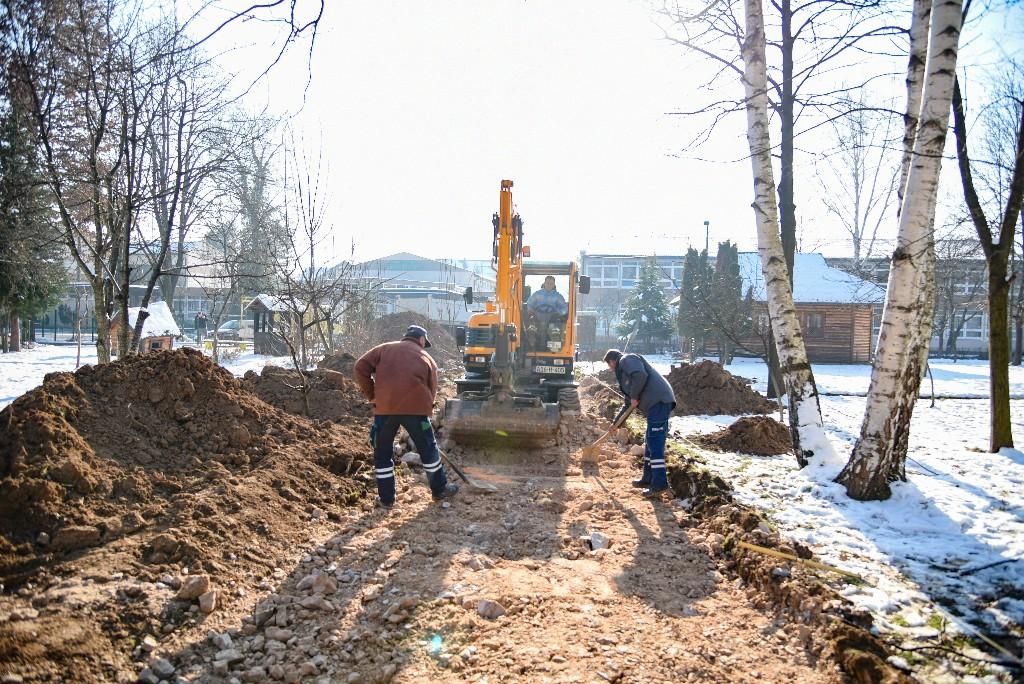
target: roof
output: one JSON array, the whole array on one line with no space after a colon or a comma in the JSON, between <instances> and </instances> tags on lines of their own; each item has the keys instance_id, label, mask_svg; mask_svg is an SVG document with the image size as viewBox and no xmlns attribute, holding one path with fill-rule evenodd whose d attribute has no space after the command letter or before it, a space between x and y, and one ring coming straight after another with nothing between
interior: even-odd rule
<instances>
[{"instance_id":1,"label":"roof","mask_svg":"<svg viewBox=\"0 0 1024 684\"><path fill-rule=\"evenodd\" d=\"M287 305L280 299L272 295L266 294L258 294L246 307L247 310L252 310L256 304L268 311L274 311L281 312L288 311Z\"/></svg>"},{"instance_id":2,"label":"roof","mask_svg":"<svg viewBox=\"0 0 1024 684\"><path fill-rule=\"evenodd\" d=\"M572 266L572 262L566 261L555 261L523 260L523 272L526 274L569 274Z\"/></svg>"},{"instance_id":3,"label":"roof","mask_svg":"<svg viewBox=\"0 0 1024 684\"><path fill-rule=\"evenodd\" d=\"M167 304L162 301L151 302L147 308L148 316L144 322L141 337L146 338L162 336L180 336L181 332ZM128 312L129 326L134 328L140 311L143 307L129 307Z\"/></svg>"},{"instance_id":4,"label":"roof","mask_svg":"<svg viewBox=\"0 0 1024 684\"><path fill-rule=\"evenodd\" d=\"M794 265L794 303L880 303L884 301L885 292L884 288L854 275L828 265L824 257L817 253L796 253ZM758 301L766 301L763 275L761 270L760 255L756 252L741 252L738 256L741 276L744 282L744 291L748 287L753 287L753 298Z\"/></svg>"}]
</instances>

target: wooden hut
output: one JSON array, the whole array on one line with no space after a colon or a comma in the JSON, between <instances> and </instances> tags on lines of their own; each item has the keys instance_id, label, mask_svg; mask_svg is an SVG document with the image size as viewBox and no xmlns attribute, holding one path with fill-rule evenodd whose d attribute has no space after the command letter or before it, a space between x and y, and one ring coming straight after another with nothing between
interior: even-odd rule
<instances>
[{"instance_id":1,"label":"wooden hut","mask_svg":"<svg viewBox=\"0 0 1024 684\"><path fill-rule=\"evenodd\" d=\"M842 270L829 266L822 255L815 253L799 253L795 255L794 278L794 301L809 358L812 363L870 363L873 350L872 317L874 304L884 302L885 290L877 285ZM759 255L752 252L739 254L740 270L745 292L747 287L753 288L755 330L760 333L767 332L768 319L764 284ZM753 337L749 339L750 348L757 348L758 338Z\"/></svg>"},{"instance_id":2,"label":"wooden hut","mask_svg":"<svg viewBox=\"0 0 1024 684\"><path fill-rule=\"evenodd\" d=\"M256 354L277 356L289 354L288 347L281 333L282 325L287 325L290 318L289 309L283 301L276 297L266 294L259 294L246 306L246 311L251 313L254 327L253 338L254 351Z\"/></svg>"},{"instance_id":3,"label":"wooden hut","mask_svg":"<svg viewBox=\"0 0 1024 684\"><path fill-rule=\"evenodd\" d=\"M161 349L171 349L175 338L179 337L181 333L167 304L163 301L151 302L147 308L148 314L143 324L141 340L141 351L146 352ZM116 312L111 321L111 336L112 350L114 354L120 354L117 347L120 327L122 323L120 312ZM134 329L141 307L130 307L128 311L129 327Z\"/></svg>"}]
</instances>

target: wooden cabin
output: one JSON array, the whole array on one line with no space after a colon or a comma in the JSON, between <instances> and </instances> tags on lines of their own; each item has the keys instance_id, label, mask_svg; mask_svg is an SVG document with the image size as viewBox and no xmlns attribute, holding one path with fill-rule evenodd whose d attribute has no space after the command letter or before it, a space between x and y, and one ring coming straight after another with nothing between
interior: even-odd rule
<instances>
[{"instance_id":1,"label":"wooden cabin","mask_svg":"<svg viewBox=\"0 0 1024 684\"><path fill-rule=\"evenodd\" d=\"M875 284L828 265L822 255L814 253L795 254L794 301L809 358L812 363L837 363L850 364L869 363L872 358L874 341L873 318L875 306L884 302L885 290ZM748 353L766 354L765 341L768 337L769 321L759 255L752 252L739 253L739 262L744 294L750 288L754 302L752 314L754 331L740 340ZM704 349L694 351L707 355L718 353L713 333L706 341ZM744 349L736 349L737 354L744 355ZM677 297L672 305L679 304Z\"/></svg>"},{"instance_id":2,"label":"wooden cabin","mask_svg":"<svg viewBox=\"0 0 1024 684\"><path fill-rule=\"evenodd\" d=\"M252 315L253 325L253 345L255 354L278 356L287 355L289 351L286 342L280 333L281 327L290 317L289 308L279 298L266 294L259 294L246 306L246 311Z\"/></svg>"},{"instance_id":3,"label":"wooden cabin","mask_svg":"<svg viewBox=\"0 0 1024 684\"><path fill-rule=\"evenodd\" d=\"M795 255L794 276L794 299L809 359L813 363L869 363L872 357L874 340L872 332L873 306L884 301L884 289L875 284L842 270L829 266L820 253L799 253ZM741 276L745 287L752 287L755 302L754 323L756 332L767 332L768 317L759 255L754 251L739 254ZM760 344L759 337L751 337L751 344Z\"/></svg>"},{"instance_id":4,"label":"wooden cabin","mask_svg":"<svg viewBox=\"0 0 1024 684\"><path fill-rule=\"evenodd\" d=\"M181 333L167 304L163 301L151 302L147 308L148 314L143 324L141 343L141 352L173 348L174 339L180 337ZM118 344L119 331L122 323L119 311L111 319L111 347L113 354L119 355ZM129 327L134 329L141 307L130 307L128 311Z\"/></svg>"}]
</instances>

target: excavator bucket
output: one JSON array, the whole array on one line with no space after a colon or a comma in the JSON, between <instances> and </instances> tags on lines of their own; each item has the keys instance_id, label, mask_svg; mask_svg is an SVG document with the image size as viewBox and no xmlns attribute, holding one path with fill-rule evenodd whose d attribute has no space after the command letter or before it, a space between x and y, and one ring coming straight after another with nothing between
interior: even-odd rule
<instances>
[{"instance_id":1,"label":"excavator bucket","mask_svg":"<svg viewBox=\"0 0 1024 684\"><path fill-rule=\"evenodd\" d=\"M486 446L519 448L544 445L556 436L559 424L559 406L555 403L544 403L533 397L517 398L501 401L491 399L462 397L446 400L444 423L450 436L458 443Z\"/></svg>"}]
</instances>

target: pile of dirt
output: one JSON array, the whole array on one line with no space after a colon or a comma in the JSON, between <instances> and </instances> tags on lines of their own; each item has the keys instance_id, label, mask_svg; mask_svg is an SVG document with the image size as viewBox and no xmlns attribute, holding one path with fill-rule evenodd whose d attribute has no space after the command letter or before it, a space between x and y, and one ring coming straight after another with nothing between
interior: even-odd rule
<instances>
[{"instance_id":1,"label":"pile of dirt","mask_svg":"<svg viewBox=\"0 0 1024 684\"><path fill-rule=\"evenodd\" d=\"M677 404L674 415L720 415L767 414L777 409L776 404L755 391L744 381L728 372L718 363L708 360L692 364L673 365L667 378L673 389Z\"/></svg>"},{"instance_id":2,"label":"pile of dirt","mask_svg":"<svg viewBox=\"0 0 1024 684\"><path fill-rule=\"evenodd\" d=\"M77 557L64 555L83 548L121 544L154 575L165 565L197 566L212 574L237 575L246 562L227 564L243 548L250 572L264 572L273 553L260 553L263 547L302 540L300 520L307 520L315 505L324 516L356 501L364 488L350 477L370 458L364 430L310 421L281 412L250 393L230 373L196 351L185 349L129 357L118 362L47 375L42 385L0 411L0 582L17 585L42 568Z\"/></svg>"},{"instance_id":3,"label":"pile of dirt","mask_svg":"<svg viewBox=\"0 0 1024 684\"><path fill-rule=\"evenodd\" d=\"M757 607L771 606L801 627L794 629L809 646L813 640L824 645L822 656L833 660L851 681L908 684L915 681L891 664L892 654L886 644L874 635L871 615L857 608L812 571L799 564L786 561L743 545L750 544L794 558L812 560L813 552L802 544L784 539L755 508L733 500L729 483L691 461L685 459L669 461L668 476L674 495L689 500L688 515L679 520L691 541L704 544L711 554L725 561L724 573L737 576L749 587L748 593Z\"/></svg>"},{"instance_id":4,"label":"pile of dirt","mask_svg":"<svg viewBox=\"0 0 1024 684\"><path fill-rule=\"evenodd\" d=\"M442 326L420 314L412 312L397 312L370 321L365 335L366 343L358 349L347 350L359 354L381 343L400 340L410 325L417 325L426 329L432 346L427 350L439 367L447 369L462 368L462 355L457 346L454 339Z\"/></svg>"},{"instance_id":5,"label":"pile of dirt","mask_svg":"<svg viewBox=\"0 0 1024 684\"><path fill-rule=\"evenodd\" d=\"M785 425L767 416L750 416L740 418L725 429L698 437L696 441L707 447L721 451L768 456L784 454L792 452L792 442L789 430Z\"/></svg>"},{"instance_id":6,"label":"pile of dirt","mask_svg":"<svg viewBox=\"0 0 1024 684\"><path fill-rule=\"evenodd\" d=\"M249 371L243 376L243 386L265 402L285 412L310 418L357 426L369 423L372 419L372 406L366 401L352 377L350 364L347 371L332 369L328 364L341 367L342 354L324 359L316 370L306 376L309 389L305 402L302 391L302 379L296 370L270 365L264 367L260 373Z\"/></svg>"},{"instance_id":7,"label":"pile of dirt","mask_svg":"<svg viewBox=\"0 0 1024 684\"><path fill-rule=\"evenodd\" d=\"M354 355L346 352L339 352L322 358L317 364L317 368L331 370L341 373L350 378L352 377L355 363L357 359Z\"/></svg>"}]
</instances>

